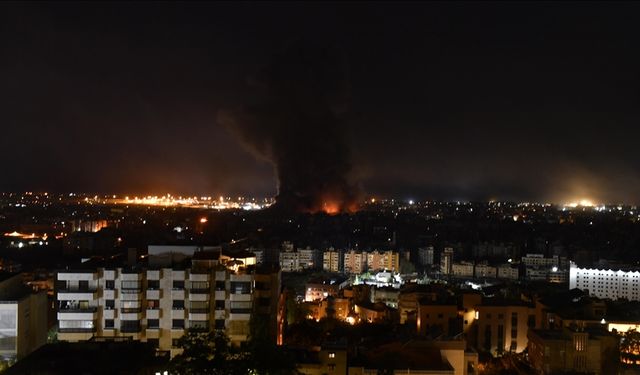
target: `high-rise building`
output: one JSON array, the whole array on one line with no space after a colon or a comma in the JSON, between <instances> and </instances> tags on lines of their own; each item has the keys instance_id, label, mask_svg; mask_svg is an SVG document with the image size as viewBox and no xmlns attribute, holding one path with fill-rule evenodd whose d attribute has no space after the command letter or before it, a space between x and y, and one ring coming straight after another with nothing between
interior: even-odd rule
<instances>
[{"instance_id":1,"label":"high-rise building","mask_svg":"<svg viewBox=\"0 0 640 375\"><path fill-rule=\"evenodd\" d=\"M441 267L441 273L445 275L449 275L452 273L452 269L453 257L454 249L450 247L445 247L441 255L441 259L440 263Z\"/></svg>"},{"instance_id":2,"label":"high-rise building","mask_svg":"<svg viewBox=\"0 0 640 375\"><path fill-rule=\"evenodd\" d=\"M359 274L365 271L367 266L367 253L354 250L349 251L344 253L344 269L345 273Z\"/></svg>"},{"instance_id":3,"label":"high-rise building","mask_svg":"<svg viewBox=\"0 0 640 375\"><path fill-rule=\"evenodd\" d=\"M323 254L323 270L331 272L344 272L343 260L343 256L342 252L338 250L334 250L333 248L328 248Z\"/></svg>"},{"instance_id":4,"label":"high-rise building","mask_svg":"<svg viewBox=\"0 0 640 375\"><path fill-rule=\"evenodd\" d=\"M153 342L160 350L170 351L173 356L180 351L176 347L177 340L189 329L206 331L223 330L235 344L245 341L249 335L249 320L255 315L267 323L275 341L276 319L279 296L280 271L245 265L252 262L243 259L226 256L223 264L219 252L202 251L194 253L190 268L163 267L149 268L98 267L87 264L84 269L59 271L57 275L57 289L59 332L58 339L65 341L84 341L96 336L123 336L146 342Z\"/></svg>"},{"instance_id":5,"label":"high-rise building","mask_svg":"<svg viewBox=\"0 0 640 375\"><path fill-rule=\"evenodd\" d=\"M418 251L418 260L419 264L423 266L432 265L434 264L434 248L433 246L429 246L425 248L419 248Z\"/></svg>"}]
</instances>

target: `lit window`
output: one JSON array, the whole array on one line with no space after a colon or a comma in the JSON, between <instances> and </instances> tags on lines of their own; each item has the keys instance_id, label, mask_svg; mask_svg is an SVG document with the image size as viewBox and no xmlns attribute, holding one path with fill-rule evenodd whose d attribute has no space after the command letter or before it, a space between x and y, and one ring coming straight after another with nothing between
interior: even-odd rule
<instances>
[{"instance_id":1,"label":"lit window","mask_svg":"<svg viewBox=\"0 0 640 375\"><path fill-rule=\"evenodd\" d=\"M335 352L330 352L329 354L329 358L335 358Z\"/></svg>"}]
</instances>

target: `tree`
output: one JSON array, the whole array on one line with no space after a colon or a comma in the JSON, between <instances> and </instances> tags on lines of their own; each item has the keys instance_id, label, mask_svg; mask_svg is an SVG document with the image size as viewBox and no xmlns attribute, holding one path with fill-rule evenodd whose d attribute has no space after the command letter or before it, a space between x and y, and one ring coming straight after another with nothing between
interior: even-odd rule
<instances>
[{"instance_id":1,"label":"tree","mask_svg":"<svg viewBox=\"0 0 640 375\"><path fill-rule=\"evenodd\" d=\"M640 332L634 330L630 330L620 336L622 336L620 347L620 356L623 363L635 365L640 364Z\"/></svg>"},{"instance_id":2,"label":"tree","mask_svg":"<svg viewBox=\"0 0 640 375\"><path fill-rule=\"evenodd\" d=\"M182 375L237 375L250 373L244 353L230 345L228 337L224 333L218 332L211 332L205 333L189 331L183 336L179 340L178 346L184 351L172 359L170 363L170 373Z\"/></svg>"}]
</instances>

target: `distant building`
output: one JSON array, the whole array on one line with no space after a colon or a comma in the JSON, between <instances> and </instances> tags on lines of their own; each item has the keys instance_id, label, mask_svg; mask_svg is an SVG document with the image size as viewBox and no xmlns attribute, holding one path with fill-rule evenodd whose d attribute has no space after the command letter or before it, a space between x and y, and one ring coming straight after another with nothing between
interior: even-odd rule
<instances>
[{"instance_id":1,"label":"distant building","mask_svg":"<svg viewBox=\"0 0 640 375\"><path fill-rule=\"evenodd\" d=\"M303 249L295 249L292 243L288 242L284 242L279 257L280 268L284 272L299 272L308 269L319 269L321 262L319 258L320 254L318 250L309 248Z\"/></svg>"},{"instance_id":2,"label":"distant building","mask_svg":"<svg viewBox=\"0 0 640 375\"><path fill-rule=\"evenodd\" d=\"M306 284L305 301L309 302L322 300L329 297L337 297L340 290L346 287L349 283L349 279L345 277L337 277L333 278L324 278L311 280Z\"/></svg>"},{"instance_id":3,"label":"distant building","mask_svg":"<svg viewBox=\"0 0 640 375\"><path fill-rule=\"evenodd\" d=\"M445 247L441 255L441 259L440 264L441 273L445 275L449 275L452 273L452 269L454 249L451 247Z\"/></svg>"},{"instance_id":4,"label":"distant building","mask_svg":"<svg viewBox=\"0 0 640 375\"><path fill-rule=\"evenodd\" d=\"M343 256L342 252L338 250L334 250L333 248L328 248L323 254L323 270L330 272L338 273L344 271Z\"/></svg>"},{"instance_id":5,"label":"distant building","mask_svg":"<svg viewBox=\"0 0 640 375\"><path fill-rule=\"evenodd\" d=\"M519 270L518 266L509 263L505 263L500 265L496 267L497 273L497 279L516 280L519 278Z\"/></svg>"},{"instance_id":6,"label":"distant building","mask_svg":"<svg viewBox=\"0 0 640 375\"><path fill-rule=\"evenodd\" d=\"M400 268L400 255L398 252L390 251L379 252L379 251L367 252L367 270L389 270L399 272Z\"/></svg>"},{"instance_id":7,"label":"distant building","mask_svg":"<svg viewBox=\"0 0 640 375\"><path fill-rule=\"evenodd\" d=\"M418 251L418 264L423 266L427 266L435 264L434 263L434 248L433 246L429 246L425 248L419 248Z\"/></svg>"},{"instance_id":8,"label":"distant building","mask_svg":"<svg viewBox=\"0 0 640 375\"><path fill-rule=\"evenodd\" d=\"M496 267L492 266L485 262L481 262L481 263L476 264L474 270L474 274L476 278L488 278L495 279L497 276L497 271Z\"/></svg>"},{"instance_id":9,"label":"distant building","mask_svg":"<svg viewBox=\"0 0 640 375\"><path fill-rule=\"evenodd\" d=\"M344 273L360 274L366 270L367 264L367 253L354 250L349 251L344 253Z\"/></svg>"},{"instance_id":10,"label":"distant building","mask_svg":"<svg viewBox=\"0 0 640 375\"><path fill-rule=\"evenodd\" d=\"M573 261L570 265L569 276L569 289L577 288L599 298L611 299L615 300L620 298L624 298L630 301L640 301L640 271L636 270L624 270L580 268Z\"/></svg>"},{"instance_id":11,"label":"distant building","mask_svg":"<svg viewBox=\"0 0 640 375\"><path fill-rule=\"evenodd\" d=\"M47 335L47 296L45 291L34 293L22 284L22 278L20 274L14 274L0 273L0 358L9 362L19 360L46 343Z\"/></svg>"},{"instance_id":12,"label":"distant building","mask_svg":"<svg viewBox=\"0 0 640 375\"><path fill-rule=\"evenodd\" d=\"M455 277L473 277L474 273L474 264L470 262L463 262L465 261L458 263L453 263L451 267L451 274Z\"/></svg>"}]
</instances>

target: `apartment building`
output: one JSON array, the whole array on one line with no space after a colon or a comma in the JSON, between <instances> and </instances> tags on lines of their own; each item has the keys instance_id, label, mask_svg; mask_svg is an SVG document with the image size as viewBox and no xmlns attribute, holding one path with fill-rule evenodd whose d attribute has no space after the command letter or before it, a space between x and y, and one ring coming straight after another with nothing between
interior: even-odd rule
<instances>
[{"instance_id":1,"label":"apartment building","mask_svg":"<svg viewBox=\"0 0 640 375\"><path fill-rule=\"evenodd\" d=\"M451 266L451 274L455 277L473 277L474 273L474 264L470 262L463 262L465 261L458 263L453 263Z\"/></svg>"},{"instance_id":2,"label":"apartment building","mask_svg":"<svg viewBox=\"0 0 640 375\"><path fill-rule=\"evenodd\" d=\"M338 250L334 250L332 247L323 253L323 270L330 272L344 272L343 259L342 252Z\"/></svg>"},{"instance_id":3,"label":"apartment building","mask_svg":"<svg viewBox=\"0 0 640 375\"><path fill-rule=\"evenodd\" d=\"M276 320L280 281L279 271L246 266L239 259L231 258L224 263L219 263L220 253L207 251L194 252L190 268L166 267L154 268L98 267L87 265L82 269L59 271L57 277L59 340L75 342L87 340L93 337L110 336L114 337L125 336L145 342L153 342L161 351L170 351L172 356L180 352L176 347L177 341L187 329L207 331L214 330L224 330L234 345L247 339L249 335L249 320L256 314L267 321L275 339Z\"/></svg>"},{"instance_id":4,"label":"apartment building","mask_svg":"<svg viewBox=\"0 0 640 375\"><path fill-rule=\"evenodd\" d=\"M625 298L630 301L640 301L640 272L637 270L622 270L581 268L571 261L569 272L569 289L577 288L587 292L591 295L600 298L615 300L621 298Z\"/></svg>"},{"instance_id":5,"label":"apartment building","mask_svg":"<svg viewBox=\"0 0 640 375\"><path fill-rule=\"evenodd\" d=\"M344 269L345 273L361 274L366 270L367 266L367 253L353 250L344 253Z\"/></svg>"},{"instance_id":6,"label":"apartment building","mask_svg":"<svg viewBox=\"0 0 640 375\"><path fill-rule=\"evenodd\" d=\"M46 343L47 333L47 298L45 290L34 294L31 289L23 286L21 274L14 274L0 273L0 358L11 363L24 357Z\"/></svg>"},{"instance_id":7,"label":"apartment building","mask_svg":"<svg viewBox=\"0 0 640 375\"><path fill-rule=\"evenodd\" d=\"M531 306L523 303L513 302L509 303L493 301L485 301L475 309L475 323L477 327L477 348L498 355L505 352L521 352L526 349L528 341L527 334L529 328L535 328L536 318L536 313L535 306Z\"/></svg>"}]
</instances>

